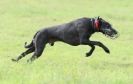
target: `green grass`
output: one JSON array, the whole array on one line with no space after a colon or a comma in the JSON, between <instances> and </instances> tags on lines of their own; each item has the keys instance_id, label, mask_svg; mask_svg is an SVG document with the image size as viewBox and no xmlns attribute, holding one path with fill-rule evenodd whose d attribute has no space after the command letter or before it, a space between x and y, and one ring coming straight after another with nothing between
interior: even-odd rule
<instances>
[{"instance_id":1,"label":"green grass","mask_svg":"<svg viewBox=\"0 0 133 84\"><path fill-rule=\"evenodd\" d=\"M133 40L133 0L108 0L110 1L104 0L1 0L0 3L0 84L132 84L133 82L133 44L132 46ZM100 16L106 20L112 23L114 28L115 28L119 31L120 35L119 39L113 40L107 38L100 33L93 35L92 40L98 40L102 42L110 48L111 54L109 55L104 52L101 48L97 47L95 51L91 57L85 57L85 53L91 48L87 46L81 46L75 47L59 42L58 42L52 47L47 44L45 51L41 57L31 64L26 63L26 59L30 58L31 54L29 55L18 63L13 63L10 59L18 56L24 50L23 46L25 41L30 42L32 38L36 31L44 27L55 25L67 22L82 17L95 17Z\"/></svg>"}]
</instances>

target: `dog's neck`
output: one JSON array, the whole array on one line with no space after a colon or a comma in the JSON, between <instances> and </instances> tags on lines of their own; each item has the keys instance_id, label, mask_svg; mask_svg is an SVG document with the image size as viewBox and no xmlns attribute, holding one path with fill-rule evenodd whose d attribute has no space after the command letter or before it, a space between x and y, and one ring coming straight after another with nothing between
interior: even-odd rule
<instances>
[{"instance_id":1,"label":"dog's neck","mask_svg":"<svg viewBox=\"0 0 133 84\"><path fill-rule=\"evenodd\" d=\"M91 20L92 28L93 28L95 32L99 32L100 30L100 24L98 20L94 18L91 18Z\"/></svg>"}]
</instances>

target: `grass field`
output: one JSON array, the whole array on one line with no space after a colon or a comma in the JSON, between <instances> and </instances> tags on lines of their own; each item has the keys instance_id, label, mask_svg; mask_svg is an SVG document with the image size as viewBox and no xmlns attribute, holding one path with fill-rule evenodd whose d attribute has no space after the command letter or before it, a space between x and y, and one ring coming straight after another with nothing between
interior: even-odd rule
<instances>
[{"instance_id":1,"label":"grass field","mask_svg":"<svg viewBox=\"0 0 133 84\"><path fill-rule=\"evenodd\" d=\"M133 31L133 0L108 0L110 1L104 0L0 0L0 84L133 84L133 50L132 52L133 46ZM112 40L99 33L95 34L90 40L98 40L104 43L110 49L111 53L110 55L106 54L101 48L97 47L95 51L91 57L85 57L85 53L90 50L90 46L82 46L74 47L64 43L58 42L52 47L47 44L45 51L41 57L31 64L29 64L25 61L31 56L31 54L24 58L18 63L11 62L11 58L17 57L21 52L25 50L23 46L26 41L30 42L32 38L36 31L44 27L55 25L71 21L78 18L83 17L95 17L100 16L114 25L112 26L117 29L120 33L120 37L116 40Z\"/></svg>"}]
</instances>

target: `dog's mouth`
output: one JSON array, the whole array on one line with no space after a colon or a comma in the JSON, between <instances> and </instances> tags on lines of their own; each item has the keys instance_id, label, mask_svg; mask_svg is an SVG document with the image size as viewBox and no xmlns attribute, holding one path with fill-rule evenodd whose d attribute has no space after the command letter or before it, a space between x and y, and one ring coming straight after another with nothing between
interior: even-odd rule
<instances>
[{"instance_id":1,"label":"dog's mouth","mask_svg":"<svg viewBox=\"0 0 133 84\"><path fill-rule=\"evenodd\" d=\"M119 37L119 33L115 31L116 32L111 32L105 31L104 34L105 36L111 38L111 39L115 39Z\"/></svg>"}]
</instances>

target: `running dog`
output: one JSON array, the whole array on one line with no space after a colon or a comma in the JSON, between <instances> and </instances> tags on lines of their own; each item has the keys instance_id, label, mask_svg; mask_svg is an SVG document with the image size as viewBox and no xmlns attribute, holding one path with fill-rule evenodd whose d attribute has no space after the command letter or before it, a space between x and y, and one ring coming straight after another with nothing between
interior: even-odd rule
<instances>
[{"instance_id":1,"label":"running dog","mask_svg":"<svg viewBox=\"0 0 133 84\"><path fill-rule=\"evenodd\" d=\"M20 60L20 59L24 57L28 54L34 52L33 56L28 60L26 61L30 62L34 61L37 58L41 56L44 49L47 43L49 43L52 47L56 41L61 41L65 43L69 44L73 46L83 45L87 45L91 47L90 51L86 53L86 55L87 57L91 55L95 49L95 45L101 47L106 53L110 53L109 49L103 44L101 42L97 41L90 41L89 38L96 32L100 32L104 34L106 36L113 38L117 38L118 36L118 32L113 28L112 27L110 23L99 17L96 18L82 18L72 21L71 22L59 25L46 28L39 30L34 36L30 44L28 45L27 46L25 42L25 48L27 48L27 50L20 55L15 59L12 59L12 61L16 61L16 62Z\"/></svg>"}]
</instances>

